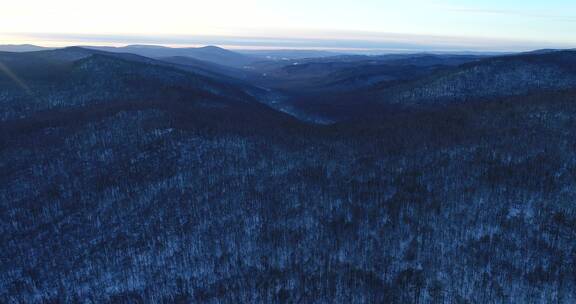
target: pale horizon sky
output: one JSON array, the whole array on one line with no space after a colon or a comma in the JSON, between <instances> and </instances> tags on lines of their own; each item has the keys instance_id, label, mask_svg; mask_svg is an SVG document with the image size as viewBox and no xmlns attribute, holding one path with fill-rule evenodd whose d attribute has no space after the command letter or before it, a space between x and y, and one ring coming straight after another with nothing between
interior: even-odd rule
<instances>
[{"instance_id":1,"label":"pale horizon sky","mask_svg":"<svg viewBox=\"0 0 576 304\"><path fill-rule=\"evenodd\" d=\"M544 48L576 48L576 0L553 0L549 1L521 0L405 0L401 1L381 0L247 0L241 1L221 0L199 1L166 0L162 1L106 0L88 2L68 0L18 0L0 5L0 44L34 44L47 46L152 44L176 46L220 45L232 48L278 48L374 50L425 50L448 51L460 50L481 51L517 51Z\"/></svg>"}]
</instances>

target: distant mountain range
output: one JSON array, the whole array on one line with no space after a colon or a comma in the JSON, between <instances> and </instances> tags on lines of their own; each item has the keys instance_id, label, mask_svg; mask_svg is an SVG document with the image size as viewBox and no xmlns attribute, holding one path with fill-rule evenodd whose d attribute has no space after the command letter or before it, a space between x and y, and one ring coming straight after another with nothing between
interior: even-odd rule
<instances>
[{"instance_id":1,"label":"distant mountain range","mask_svg":"<svg viewBox=\"0 0 576 304\"><path fill-rule=\"evenodd\" d=\"M44 50L53 49L51 48L41 47L39 46L27 44L23 44L21 45L0 45L0 51L11 52L27 52Z\"/></svg>"},{"instance_id":2,"label":"distant mountain range","mask_svg":"<svg viewBox=\"0 0 576 304\"><path fill-rule=\"evenodd\" d=\"M110 52L125 53L131 53L153 58L183 56L214 63L235 67L242 67L258 60L259 59L244 55L213 46L209 46L197 48L171 48L159 46L137 45L131 45L124 47L97 47L87 46L86 48L101 50Z\"/></svg>"}]
</instances>

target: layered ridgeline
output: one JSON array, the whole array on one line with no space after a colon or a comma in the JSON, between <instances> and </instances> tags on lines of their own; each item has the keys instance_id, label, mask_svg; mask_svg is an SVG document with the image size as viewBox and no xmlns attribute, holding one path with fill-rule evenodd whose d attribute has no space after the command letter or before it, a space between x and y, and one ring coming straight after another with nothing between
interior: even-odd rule
<instances>
[{"instance_id":1,"label":"layered ridgeline","mask_svg":"<svg viewBox=\"0 0 576 304\"><path fill-rule=\"evenodd\" d=\"M413 79L427 75L439 69L458 65L479 60L483 56L458 55L410 54L412 55L387 55L377 56L343 55L320 58L309 58L259 61L252 64L248 68L259 73L260 78L254 80L268 86L288 91L298 95L317 92L323 94L336 91L337 92L360 88L386 81L395 81Z\"/></svg>"},{"instance_id":2,"label":"layered ridgeline","mask_svg":"<svg viewBox=\"0 0 576 304\"><path fill-rule=\"evenodd\" d=\"M334 121L364 118L366 114L376 116L390 108L438 107L457 102L473 102L498 99L507 96L527 96L538 93L570 90L576 86L576 51L548 51L487 58L471 57L461 57L462 61L466 58L470 61L454 65L439 56L435 60L431 59L427 60L427 65L422 66L413 64L406 65L397 61L379 64L380 69L398 70L397 76L374 82L360 82L361 85L338 91L334 93L327 92L297 96L290 101L291 105L299 109L304 115L319 116ZM370 74L369 70L364 69L361 73ZM381 71L380 76L388 75Z\"/></svg>"},{"instance_id":3,"label":"layered ridgeline","mask_svg":"<svg viewBox=\"0 0 576 304\"><path fill-rule=\"evenodd\" d=\"M213 46L209 46L196 48L172 48L160 46L148 45L131 45L123 47L87 47L87 48L117 53L131 53L152 58L175 57L186 57L216 64L240 68L250 64L261 60L260 57L242 54Z\"/></svg>"},{"instance_id":4,"label":"layered ridgeline","mask_svg":"<svg viewBox=\"0 0 576 304\"><path fill-rule=\"evenodd\" d=\"M269 108L254 90L296 96L296 87L255 88L243 79L231 80L226 68L180 58L168 61L75 48L19 54L2 53L2 106L0 166L0 302L47 303L491 303L571 303L576 301L576 263L575 160L576 94L569 84L573 75L571 53L546 53L494 58L476 58L453 64L433 64L418 76L357 85L349 94L333 90L343 108L325 108L321 114L335 119L354 106L353 119L333 126L307 124ZM279 62L254 63L253 68L270 67ZM401 107L370 106L401 103ZM335 58L312 59L320 64ZM490 83L499 84L496 92Z\"/></svg>"},{"instance_id":5,"label":"layered ridgeline","mask_svg":"<svg viewBox=\"0 0 576 304\"><path fill-rule=\"evenodd\" d=\"M136 104L140 106L177 107L201 108L207 110L230 107L236 107L239 115L244 112L267 110L257 99L266 95L266 91L220 73L207 63L204 68L169 63L131 54L102 52L81 48L74 47L64 49L22 53L0 53L0 62L5 73L0 74L0 83L2 87L0 94L0 103L3 109L0 119L9 122L38 115L47 115L53 110L75 110L90 106L94 108L113 107Z\"/></svg>"}]
</instances>

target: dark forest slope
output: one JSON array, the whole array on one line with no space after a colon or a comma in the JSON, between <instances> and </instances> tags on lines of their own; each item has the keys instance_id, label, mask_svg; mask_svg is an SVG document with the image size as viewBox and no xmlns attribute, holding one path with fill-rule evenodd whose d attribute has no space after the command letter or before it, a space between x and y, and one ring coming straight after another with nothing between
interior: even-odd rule
<instances>
[{"instance_id":1,"label":"dark forest slope","mask_svg":"<svg viewBox=\"0 0 576 304\"><path fill-rule=\"evenodd\" d=\"M424 67L411 67L420 72L410 74L410 76L382 81L378 83L341 92L319 94L294 98L289 101L291 106L299 111L302 116L322 117L327 120L336 121L355 119L363 119L368 116L373 117L397 108L437 107L460 102L474 102L504 98L511 96L529 96L533 94L549 92L559 92L576 88L576 51L558 51L546 53L524 54L487 58L454 66L439 66L425 73Z\"/></svg>"},{"instance_id":2,"label":"dark forest slope","mask_svg":"<svg viewBox=\"0 0 576 304\"><path fill-rule=\"evenodd\" d=\"M2 81L3 119L0 124L0 303L532 303L572 303L576 301L576 210L573 202L576 198L576 91L559 86L515 96L504 91L500 97L445 103L437 107L415 107L377 112L372 118L326 126L304 124L262 105L240 87L174 68L97 54L58 66L57 77L20 77L34 94L19 100L6 92L22 90L10 77ZM532 64L558 67L557 62Z\"/></svg>"}]
</instances>

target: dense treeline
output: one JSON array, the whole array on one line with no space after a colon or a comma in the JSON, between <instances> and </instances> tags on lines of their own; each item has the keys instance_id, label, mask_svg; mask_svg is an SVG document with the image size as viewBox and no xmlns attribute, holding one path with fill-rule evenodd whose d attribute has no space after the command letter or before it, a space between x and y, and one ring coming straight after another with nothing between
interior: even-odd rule
<instances>
[{"instance_id":1,"label":"dense treeline","mask_svg":"<svg viewBox=\"0 0 576 304\"><path fill-rule=\"evenodd\" d=\"M574 208L576 160L574 153L576 114L573 92L510 98L492 102L460 104L427 110L396 112L371 120L328 126L306 125L288 120L276 124L252 125L263 115L219 121L220 111L174 106L121 107L86 117L73 112L42 116L47 121L25 131L14 121L1 123L0 169L0 302L13 303L508 303L571 303L576 301L576 213ZM31 124L38 116L26 116L23 125Z\"/></svg>"}]
</instances>

